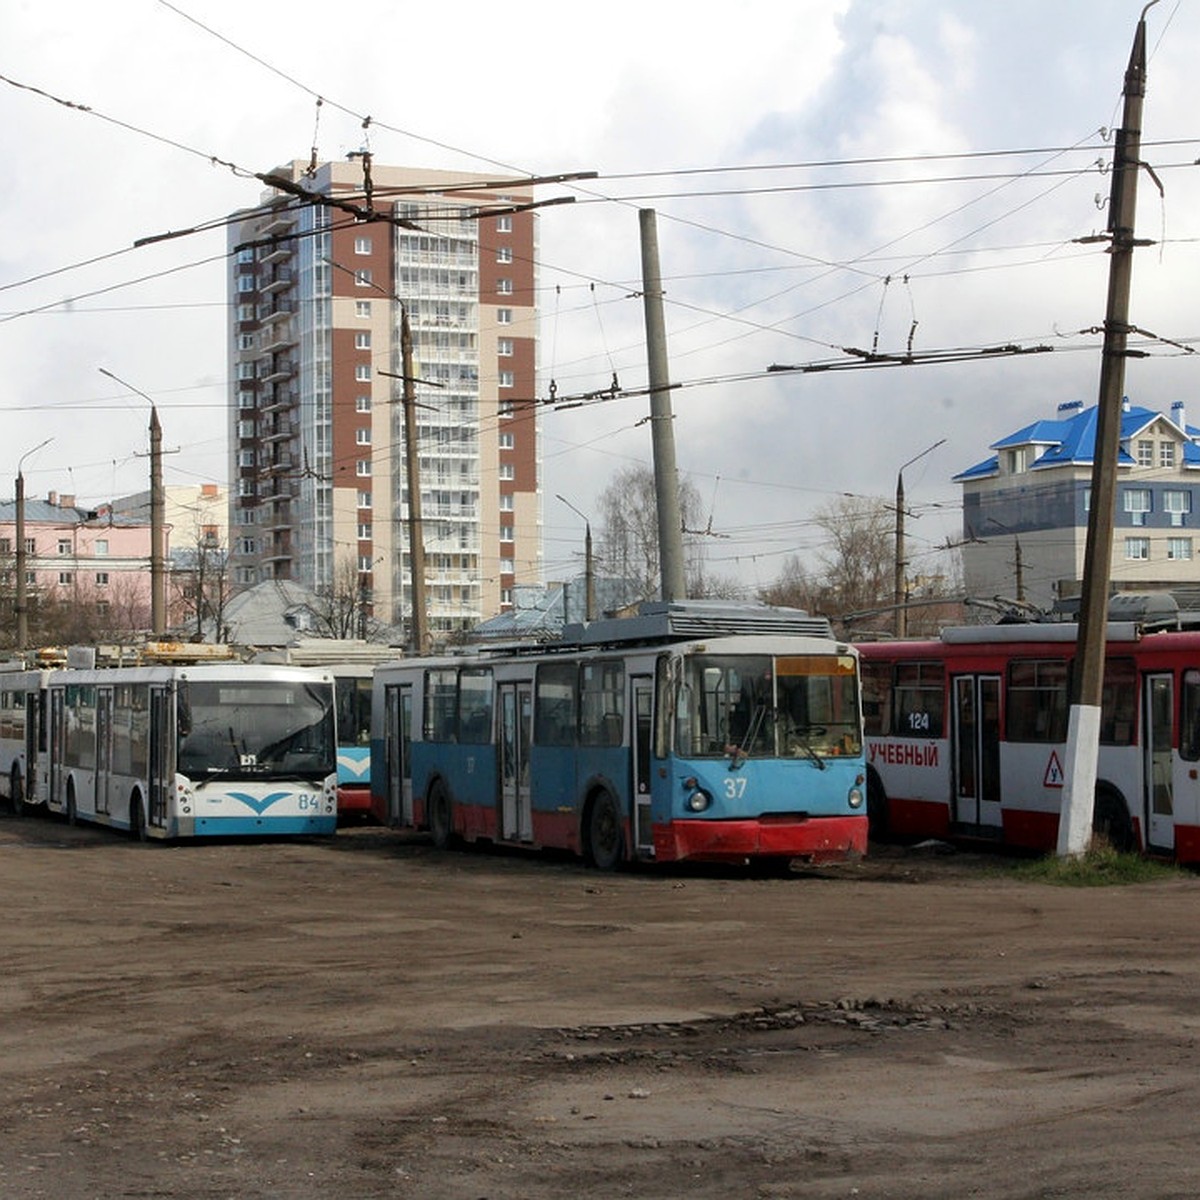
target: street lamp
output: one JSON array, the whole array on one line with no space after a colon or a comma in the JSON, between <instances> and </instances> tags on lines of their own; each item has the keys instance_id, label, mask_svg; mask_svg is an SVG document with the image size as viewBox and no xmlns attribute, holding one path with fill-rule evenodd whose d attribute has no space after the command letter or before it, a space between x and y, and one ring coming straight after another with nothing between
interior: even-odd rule
<instances>
[{"instance_id":1,"label":"street lamp","mask_svg":"<svg viewBox=\"0 0 1200 1200\"><path fill-rule=\"evenodd\" d=\"M16 620L16 650L21 651L25 649L28 638L25 528L25 504L23 466L25 460L52 441L51 436L19 457L15 486L16 531L16 587L15 598Z\"/></svg>"},{"instance_id":2,"label":"street lamp","mask_svg":"<svg viewBox=\"0 0 1200 1200\"><path fill-rule=\"evenodd\" d=\"M596 617L595 604L595 590L593 548L592 537L589 518L573 504L560 494L556 494L556 498L582 519L585 523L585 620L592 621ZM564 619L566 614L564 605Z\"/></svg>"},{"instance_id":3,"label":"street lamp","mask_svg":"<svg viewBox=\"0 0 1200 1200\"><path fill-rule=\"evenodd\" d=\"M906 563L905 559L904 500L903 471L944 443L946 439L942 438L903 464L899 469L897 477L895 508L895 554L894 577L894 604L896 608L896 638L902 638L907 635L905 571Z\"/></svg>"}]
</instances>

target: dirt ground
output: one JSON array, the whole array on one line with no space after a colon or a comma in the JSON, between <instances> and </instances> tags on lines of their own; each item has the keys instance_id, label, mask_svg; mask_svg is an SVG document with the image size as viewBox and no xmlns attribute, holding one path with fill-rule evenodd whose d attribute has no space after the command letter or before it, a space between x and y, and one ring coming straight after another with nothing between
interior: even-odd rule
<instances>
[{"instance_id":1,"label":"dirt ground","mask_svg":"<svg viewBox=\"0 0 1200 1200\"><path fill-rule=\"evenodd\" d=\"M1081 891L1013 881L984 858L887 849L860 865L767 880L715 869L599 875L567 861L492 853L438 853L420 839L383 830L346 830L330 841L141 846L104 831L0 815L0 1195L3 1199L436 1197L448 1200L546 1200L567 1197L895 1197L1195 1197L1200 1191L1200 878Z\"/></svg>"}]
</instances>

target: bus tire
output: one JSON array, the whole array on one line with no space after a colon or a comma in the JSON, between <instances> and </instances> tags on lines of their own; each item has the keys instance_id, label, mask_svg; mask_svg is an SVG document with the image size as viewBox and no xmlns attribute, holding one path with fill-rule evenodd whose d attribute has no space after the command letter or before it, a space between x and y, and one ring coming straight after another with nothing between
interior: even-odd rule
<instances>
[{"instance_id":1,"label":"bus tire","mask_svg":"<svg viewBox=\"0 0 1200 1200\"><path fill-rule=\"evenodd\" d=\"M880 779L874 771L868 771L867 794L868 834L870 841L886 841L890 834L890 827L887 797Z\"/></svg>"},{"instance_id":2,"label":"bus tire","mask_svg":"<svg viewBox=\"0 0 1200 1200\"><path fill-rule=\"evenodd\" d=\"M1094 838L1104 841L1119 853L1131 853L1137 850L1132 823L1127 805L1118 791L1106 785L1100 785L1095 792L1092 830Z\"/></svg>"},{"instance_id":3,"label":"bus tire","mask_svg":"<svg viewBox=\"0 0 1200 1200\"><path fill-rule=\"evenodd\" d=\"M144 843L149 839L143 813L141 795L135 790L130 798L129 811L129 832L132 840Z\"/></svg>"},{"instance_id":4,"label":"bus tire","mask_svg":"<svg viewBox=\"0 0 1200 1200\"><path fill-rule=\"evenodd\" d=\"M73 780L69 780L67 786L66 812L65 817L68 825L73 826L77 825L77 807L74 783Z\"/></svg>"},{"instance_id":5,"label":"bus tire","mask_svg":"<svg viewBox=\"0 0 1200 1200\"><path fill-rule=\"evenodd\" d=\"M427 805L427 818L434 847L440 850L449 849L453 844L453 813L449 795L444 785L436 781L429 789Z\"/></svg>"},{"instance_id":6,"label":"bus tire","mask_svg":"<svg viewBox=\"0 0 1200 1200\"><path fill-rule=\"evenodd\" d=\"M25 811L23 778L18 767L14 764L10 778L10 803L12 814L16 817L22 817Z\"/></svg>"},{"instance_id":7,"label":"bus tire","mask_svg":"<svg viewBox=\"0 0 1200 1200\"><path fill-rule=\"evenodd\" d=\"M614 871L623 863L625 857L623 827L617 804L610 792L605 790L597 793L588 809L586 829L585 858L590 865L601 871Z\"/></svg>"}]
</instances>

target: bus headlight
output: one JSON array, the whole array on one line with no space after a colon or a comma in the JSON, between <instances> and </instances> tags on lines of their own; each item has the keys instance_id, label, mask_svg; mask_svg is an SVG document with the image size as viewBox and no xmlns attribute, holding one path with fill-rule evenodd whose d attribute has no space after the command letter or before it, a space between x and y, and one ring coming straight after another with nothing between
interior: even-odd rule
<instances>
[{"instance_id":1,"label":"bus headlight","mask_svg":"<svg viewBox=\"0 0 1200 1200\"><path fill-rule=\"evenodd\" d=\"M691 792L686 799L685 804L688 810L695 813L704 812L711 804L711 797L703 789L698 789Z\"/></svg>"},{"instance_id":2,"label":"bus headlight","mask_svg":"<svg viewBox=\"0 0 1200 1200\"><path fill-rule=\"evenodd\" d=\"M862 807L864 801L863 792L859 786L853 786L848 793L848 804L853 810Z\"/></svg>"}]
</instances>

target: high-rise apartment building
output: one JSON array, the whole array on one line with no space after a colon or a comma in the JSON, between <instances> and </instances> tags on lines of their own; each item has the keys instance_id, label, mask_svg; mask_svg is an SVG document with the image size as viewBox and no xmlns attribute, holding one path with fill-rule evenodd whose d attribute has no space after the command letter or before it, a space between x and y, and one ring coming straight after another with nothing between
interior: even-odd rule
<instances>
[{"instance_id":1,"label":"high-rise apartment building","mask_svg":"<svg viewBox=\"0 0 1200 1200\"><path fill-rule=\"evenodd\" d=\"M541 578L538 416L535 405L536 329L535 292L536 227L531 186L480 175L381 166L360 154L314 167L296 162L274 173L281 180L257 208L236 214L230 228L230 558L235 588L280 578L336 595L352 591L378 621L409 629L411 598L401 319L406 312L411 331L428 624L436 639L509 607L514 584Z\"/></svg>"}]
</instances>

